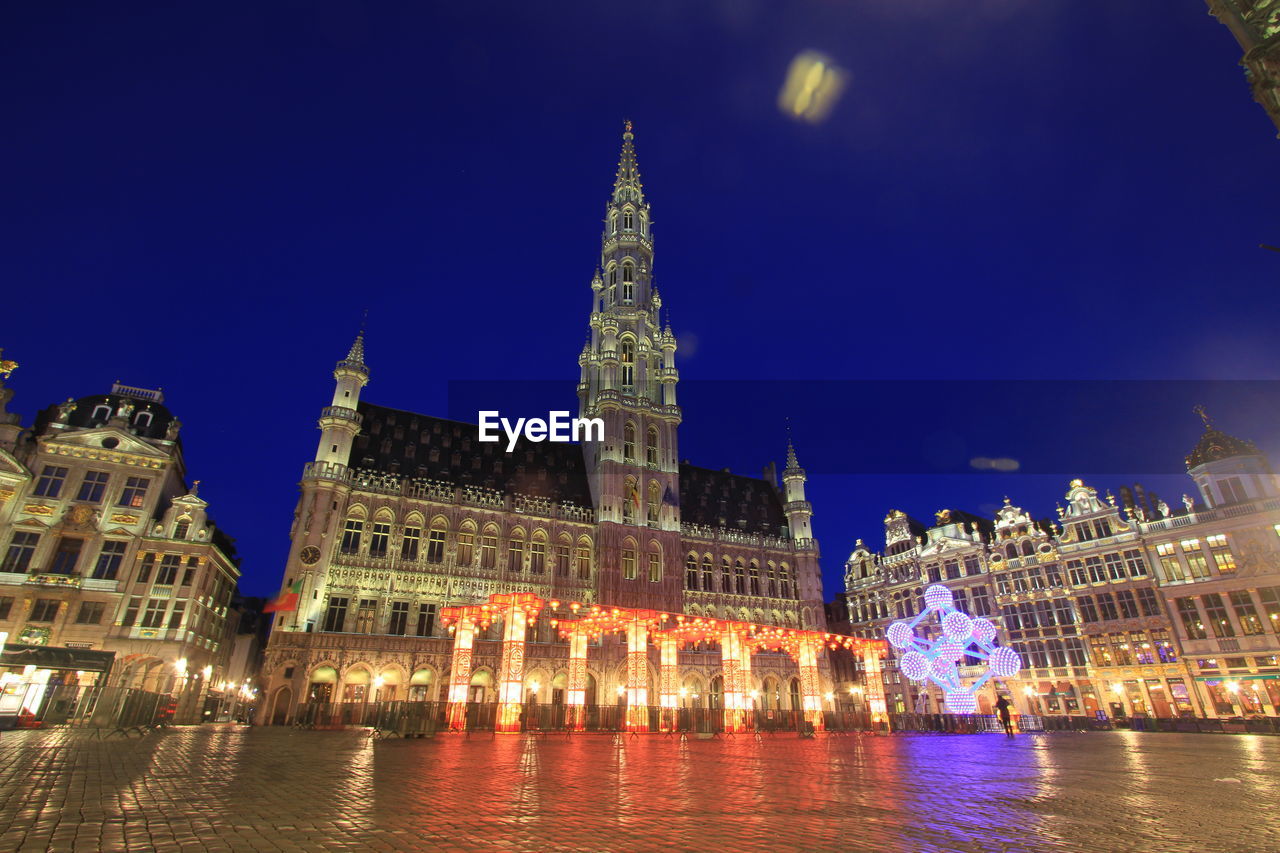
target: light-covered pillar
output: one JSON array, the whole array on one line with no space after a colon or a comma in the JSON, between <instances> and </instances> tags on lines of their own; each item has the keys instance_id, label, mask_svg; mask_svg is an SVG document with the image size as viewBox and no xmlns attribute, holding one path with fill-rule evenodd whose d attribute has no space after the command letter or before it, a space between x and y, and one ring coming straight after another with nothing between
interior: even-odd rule
<instances>
[{"instance_id":1,"label":"light-covered pillar","mask_svg":"<svg viewBox=\"0 0 1280 853\"><path fill-rule=\"evenodd\" d=\"M889 720L883 680L883 675L879 649L868 648L863 650L863 667L865 679L865 695L872 725L876 727L883 725L886 731L889 730Z\"/></svg>"},{"instance_id":2,"label":"light-covered pillar","mask_svg":"<svg viewBox=\"0 0 1280 853\"><path fill-rule=\"evenodd\" d=\"M678 704L678 641L674 636L664 635L659 638L660 665L659 674L659 704L661 708L661 719L660 730L665 731L673 731L676 726L676 716Z\"/></svg>"},{"instance_id":3,"label":"light-covered pillar","mask_svg":"<svg viewBox=\"0 0 1280 853\"><path fill-rule=\"evenodd\" d=\"M571 730L582 731L585 727L585 700L586 696L588 636L585 631L575 630L570 634L570 652L568 670L568 681L566 702L569 718L566 722Z\"/></svg>"},{"instance_id":4,"label":"light-covered pillar","mask_svg":"<svg viewBox=\"0 0 1280 853\"><path fill-rule=\"evenodd\" d=\"M648 731L648 696L647 687L648 681L647 658L648 624L640 618L634 618L627 626L626 633L628 645L626 694L628 706L627 711L627 730L632 731Z\"/></svg>"},{"instance_id":5,"label":"light-covered pillar","mask_svg":"<svg viewBox=\"0 0 1280 853\"><path fill-rule=\"evenodd\" d=\"M818 665L818 649L822 640L818 635L807 634L800 639L798 651L798 666L800 675L802 707L806 722L812 725L814 731L821 731L825 728L822 710Z\"/></svg>"},{"instance_id":6,"label":"light-covered pillar","mask_svg":"<svg viewBox=\"0 0 1280 853\"><path fill-rule=\"evenodd\" d=\"M738 691L740 698L739 731L750 731L754 729L753 708L753 701L750 695L754 685L752 677L752 649L750 645L744 642L742 636L738 634L736 641L738 652Z\"/></svg>"},{"instance_id":7,"label":"light-covered pillar","mask_svg":"<svg viewBox=\"0 0 1280 853\"><path fill-rule=\"evenodd\" d=\"M465 729L467 696L471 678L472 660L475 626L474 618L462 614L456 622L448 694L448 719L450 729Z\"/></svg>"},{"instance_id":8,"label":"light-covered pillar","mask_svg":"<svg viewBox=\"0 0 1280 853\"><path fill-rule=\"evenodd\" d=\"M741 664L741 640L736 630L728 629L721 633L720 643L722 660L724 709L724 731L732 733L742 730L742 713L744 699L740 674Z\"/></svg>"},{"instance_id":9,"label":"light-covered pillar","mask_svg":"<svg viewBox=\"0 0 1280 853\"><path fill-rule=\"evenodd\" d=\"M496 732L519 732L521 727L520 720L523 703L523 681L525 658L525 644L528 620L524 608L514 601L506 609L504 620L503 645L499 673L499 698L498 718L495 725Z\"/></svg>"}]
</instances>

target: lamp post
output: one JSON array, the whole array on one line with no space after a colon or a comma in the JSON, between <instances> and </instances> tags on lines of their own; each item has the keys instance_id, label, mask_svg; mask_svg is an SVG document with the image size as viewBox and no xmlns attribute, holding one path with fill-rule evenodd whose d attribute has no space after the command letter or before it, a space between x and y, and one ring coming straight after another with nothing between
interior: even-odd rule
<instances>
[{"instance_id":1,"label":"lamp post","mask_svg":"<svg viewBox=\"0 0 1280 853\"><path fill-rule=\"evenodd\" d=\"M174 699L174 723L182 722L185 718L185 704L188 681L188 661L186 657L181 657L175 661L174 666L175 677L174 690L170 692Z\"/></svg>"}]
</instances>

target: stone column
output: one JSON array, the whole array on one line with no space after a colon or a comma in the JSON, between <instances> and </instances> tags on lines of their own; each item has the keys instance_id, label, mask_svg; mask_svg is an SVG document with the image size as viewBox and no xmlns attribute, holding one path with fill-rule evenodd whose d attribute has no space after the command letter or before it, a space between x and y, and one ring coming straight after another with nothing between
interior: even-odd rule
<instances>
[{"instance_id":1,"label":"stone column","mask_svg":"<svg viewBox=\"0 0 1280 853\"><path fill-rule=\"evenodd\" d=\"M504 619L503 645L499 673L498 717L494 727L496 732L519 732L521 728L521 714L523 707L523 678L525 666L525 643L527 627L527 616L523 608L514 602L507 607Z\"/></svg>"},{"instance_id":2,"label":"stone column","mask_svg":"<svg viewBox=\"0 0 1280 853\"><path fill-rule=\"evenodd\" d=\"M801 684L802 706L806 722L810 723L815 731L822 731L824 727L824 720L822 712L820 686L817 661L818 657L818 649L821 641L819 637L806 635L800 639L798 654L798 662Z\"/></svg>"},{"instance_id":3,"label":"stone column","mask_svg":"<svg viewBox=\"0 0 1280 853\"><path fill-rule=\"evenodd\" d=\"M874 649L868 649L863 651L863 667L865 678L864 693L873 727L878 728L882 725L887 732L890 726L884 687L882 670L879 651Z\"/></svg>"},{"instance_id":4,"label":"stone column","mask_svg":"<svg viewBox=\"0 0 1280 853\"><path fill-rule=\"evenodd\" d=\"M585 695L587 680L587 661L588 637L584 631L574 630L570 636L570 653L568 669L567 695L566 699L569 718L566 722L571 730L580 731L585 728Z\"/></svg>"},{"instance_id":5,"label":"stone column","mask_svg":"<svg viewBox=\"0 0 1280 853\"><path fill-rule=\"evenodd\" d=\"M475 621L470 616L461 616L456 623L448 693L448 720L450 729L465 729L467 695L471 677L472 652L474 640Z\"/></svg>"},{"instance_id":6,"label":"stone column","mask_svg":"<svg viewBox=\"0 0 1280 853\"><path fill-rule=\"evenodd\" d=\"M660 662L659 683L659 704L661 708L661 721L660 730L665 731L673 731L676 726L676 716L678 704L678 646L676 637L663 635L659 640Z\"/></svg>"},{"instance_id":7,"label":"stone column","mask_svg":"<svg viewBox=\"0 0 1280 853\"><path fill-rule=\"evenodd\" d=\"M648 633L648 626L645 621L635 617L628 625L626 630L628 645L626 694L628 703L626 728L630 731L648 731L647 655Z\"/></svg>"}]
</instances>

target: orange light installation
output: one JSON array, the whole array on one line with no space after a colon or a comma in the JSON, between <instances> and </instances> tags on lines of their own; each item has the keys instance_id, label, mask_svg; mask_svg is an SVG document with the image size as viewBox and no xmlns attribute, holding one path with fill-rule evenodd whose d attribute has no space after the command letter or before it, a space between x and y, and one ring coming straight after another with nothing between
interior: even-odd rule
<instances>
[{"instance_id":1,"label":"orange light installation","mask_svg":"<svg viewBox=\"0 0 1280 853\"><path fill-rule=\"evenodd\" d=\"M523 707L523 686L525 663L525 647L527 627L530 619L536 619L543 601L533 594L524 593L491 596L492 604L504 605L504 635L499 675L499 706L495 732L519 732L521 728L521 714Z\"/></svg>"},{"instance_id":2,"label":"orange light installation","mask_svg":"<svg viewBox=\"0 0 1280 853\"><path fill-rule=\"evenodd\" d=\"M570 635L570 655L569 659L567 699L570 726L572 730L581 731L585 729L585 706L587 675L587 652L588 634L583 630L574 629Z\"/></svg>"},{"instance_id":3,"label":"orange light installation","mask_svg":"<svg viewBox=\"0 0 1280 853\"><path fill-rule=\"evenodd\" d=\"M723 677L724 731L732 733L742 730L742 687L740 677L740 659L742 652L742 645L738 633L731 629L725 629L720 636Z\"/></svg>"},{"instance_id":4,"label":"orange light installation","mask_svg":"<svg viewBox=\"0 0 1280 853\"><path fill-rule=\"evenodd\" d=\"M475 622L471 615L460 612L456 616L455 632L448 695L448 717L450 729L462 730L465 726L467 695L471 678L471 667L475 628ZM446 619L452 614L445 613Z\"/></svg>"},{"instance_id":5,"label":"orange light installation","mask_svg":"<svg viewBox=\"0 0 1280 853\"><path fill-rule=\"evenodd\" d=\"M882 676L882 671L880 659L881 651L874 648L864 648L863 653L863 659L866 688L866 695L872 723L877 725L882 724L888 729L889 720Z\"/></svg>"},{"instance_id":6,"label":"orange light installation","mask_svg":"<svg viewBox=\"0 0 1280 853\"><path fill-rule=\"evenodd\" d=\"M678 678L678 639L674 636L665 634L660 636L658 641L660 657L659 684L659 703L661 710L660 731L673 731L676 726L676 712L678 700L677 686Z\"/></svg>"},{"instance_id":7,"label":"orange light installation","mask_svg":"<svg viewBox=\"0 0 1280 853\"><path fill-rule=\"evenodd\" d=\"M821 635L807 633L801 637L798 650L798 666L800 674L802 707L806 721L812 725L814 731L822 731L824 727L824 720L822 712L817 658L818 648L822 641Z\"/></svg>"},{"instance_id":8,"label":"orange light installation","mask_svg":"<svg viewBox=\"0 0 1280 853\"><path fill-rule=\"evenodd\" d=\"M626 695L628 704L626 726L629 731L648 731L648 695L647 690L648 680L647 659L648 625L641 612L637 612L626 627L626 633L628 646Z\"/></svg>"}]
</instances>

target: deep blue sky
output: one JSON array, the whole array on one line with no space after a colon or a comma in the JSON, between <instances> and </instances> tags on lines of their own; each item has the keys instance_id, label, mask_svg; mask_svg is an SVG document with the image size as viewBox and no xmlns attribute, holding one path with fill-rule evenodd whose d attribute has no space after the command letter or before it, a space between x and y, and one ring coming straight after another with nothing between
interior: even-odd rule
<instances>
[{"instance_id":1,"label":"deep blue sky","mask_svg":"<svg viewBox=\"0 0 1280 853\"><path fill-rule=\"evenodd\" d=\"M1280 242L1276 129L1249 96L1233 38L1198 2L1078 0L919 0L911 3L845 2L330 4L298 2L232 5L10 3L0 21L2 339L7 355L20 361L13 407L28 417L57 399L107 391L112 379L163 389L184 427L189 467L221 524L239 541L248 592L271 592L279 584L299 471L316 447L314 419L331 394L330 372L369 308L370 401L446 415L450 380L563 380L538 408L569 408L622 117L634 119L641 167L655 219L657 279L679 338L686 413L681 456L751 474L782 454L787 414L811 482L830 596L855 537L881 542L880 519L891 506L925 518L944 506L989 512L1005 493L1045 516L1071 476L1095 474L1101 488L1142 478L1172 500L1185 486L1171 477L1200 430L1189 406L1208 396L1222 427L1274 447L1274 395L1268 385L1109 384L1111 380L1280 379L1280 256L1256 247ZM775 101L790 59L807 48L826 52L851 73L851 82L828 122L814 128L784 118ZM1008 476L963 473L970 455L1022 457L1031 472Z\"/></svg>"}]
</instances>

